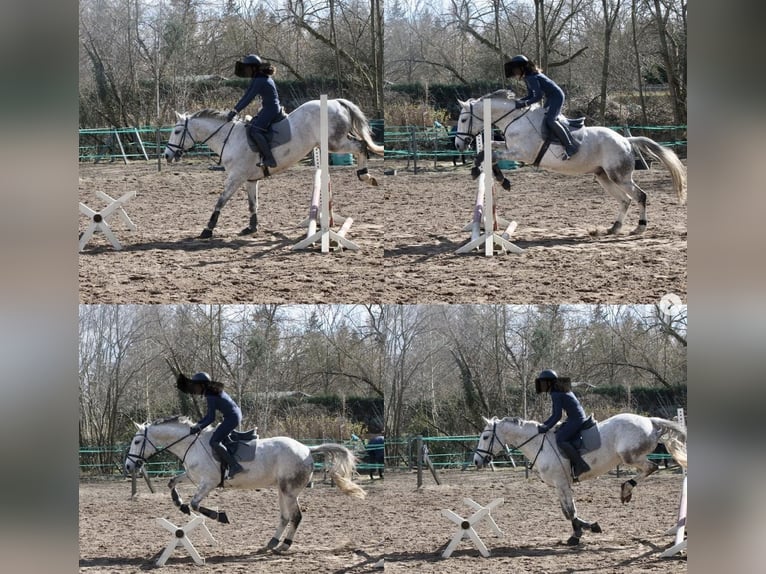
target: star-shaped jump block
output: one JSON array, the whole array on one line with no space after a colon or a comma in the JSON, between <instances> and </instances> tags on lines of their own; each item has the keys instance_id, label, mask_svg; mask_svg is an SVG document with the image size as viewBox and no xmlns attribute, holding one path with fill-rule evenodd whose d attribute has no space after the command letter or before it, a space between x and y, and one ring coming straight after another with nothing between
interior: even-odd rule
<instances>
[{"instance_id":1,"label":"star-shaped jump block","mask_svg":"<svg viewBox=\"0 0 766 574\"><path fill-rule=\"evenodd\" d=\"M218 544L215 540L204 522L204 516L198 515L184 526L180 527L161 517L156 519L156 523L174 534L162 554L156 562L156 565L160 567L164 565L177 546L182 545L187 551L197 565L203 565L205 561L198 552L187 535L200 526L206 539L213 544Z\"/></svg>"},{"instance_id":2,"label":"star-shaped jump block","mask_svg":"<svg viewBox=\"0 0 766 574\"><path fill-rule=\"evenodd\" d=\"M490 552L485 545L474 528L474 526L483 520L488 519L491 528L498 537L503 534L490 514L492 510L503 504L504 500L501 498L494 499L488 505L483 507L471 499L465 498L464 502L473 509L477 511L467 519L463 518L452 511L447 509L442 509L442 515L457 524L459 528L448 545L442 553L442 558L449 558L463 538L470 538L483 557L490 557Z\"/></svg>"},{"instance_id":3,"label":"star-shaped jump block","mask_svg":"<svg viewBox=\"0 0 766 574\"><path fill-rule=\"evenodd\" d=\"M115 250L121 250L122 246L110 228L107 222L110 217L116 214L121 218L130 231L135 231L136 227L127 214L124 209L124 204L137 195L135 191L128 192L116 199L101 191L97 191L95 195L109 204L102 211L95 211L80 201L78 210L92 221L86 230L80 237L79 244L79 251L82 251L95 232L98 231L102 232L112 245Z\"/></svg>"}]
</instances>

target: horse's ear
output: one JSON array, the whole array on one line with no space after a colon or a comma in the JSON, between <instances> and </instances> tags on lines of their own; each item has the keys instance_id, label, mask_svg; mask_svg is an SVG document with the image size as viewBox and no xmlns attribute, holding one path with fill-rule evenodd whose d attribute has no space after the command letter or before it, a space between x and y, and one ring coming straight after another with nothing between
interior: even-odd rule
<instances>
[{"instance_id":1,"label":"horse's ear","mask_svg":"<svg viewBox=\"0 0 766 574\"><path fill-rule=\"evenodd\" d=\"M179 120L183 119L183 115L178 112L174 110L174 112L178 120L179 118Z\"/></svg>"},{"instance_id":2,"label":"horse's ear","mask_svg":"<svg viewBox=\"0 0 766 574\"><path fill-rule=\"evenodd\" d=\"M482 418L487 425L491 424L492 422L493 421L487 418L482 416Z\"/></svg>"},{"instance_id":3,"label":"horse's ear","mask_svg":"<svg viewBox=\"0 0 766 574\"><path fill-rule=\"evenodd\" d=\"M458 103L460 104L461 108L463 108L467 107L467 103L459 99L457 99Z\"/></svg>"}]
</instances>

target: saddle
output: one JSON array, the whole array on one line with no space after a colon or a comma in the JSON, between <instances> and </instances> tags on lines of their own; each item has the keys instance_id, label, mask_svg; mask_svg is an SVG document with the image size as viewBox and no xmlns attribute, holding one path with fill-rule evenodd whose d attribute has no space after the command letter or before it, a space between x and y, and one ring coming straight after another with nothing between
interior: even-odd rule
<instances>
[{"instance_id":1,"label":"saddle","mask_svg":"<svg viewBox=\"0 0 766 574\"><path fill-rule=\"evenodd\" d=\"M250 461L254 460L256 447L258 437L257 427L244 432L232 431L223 442L224 445L231 454L236 459L240 461Z\"/></svg>"},{"instance_id":2,"label":"saddle","mask_svg":"<svg viewBox=\"0 0 766 574\"><path fill-rule=\"evenodd\" d=\"M543 143L532 165L535 167L539 167L540 162L552 143L564 144L548 127L544 120L541 126L541 135L543 139ZM561 113L557 118L557 122L569 130L573 140L581 143L577 136L576 131L584 127L585 117L573 118L567 118Z\"/></svg>"},{"instance_id":3,"label":"saddle","mask_svg":"<svg viewBox=\"0 0 766 574\"><path fill-rule=\"evenodd\" d=\"M289 117L282 106L279 113L269 125L265 133L266 139L271 148L289 142L291 138L290 122L286 120ZM252 119L247 121L247 129L246 131L249 145L254 151L258 151L257 143L253 140L250 128Z\"/></svg>"},{"instance_id":4,"label":"saddle","mask_svg":"<svg viewBox=\"0 0 766 574\"><path fill-rule=\"evenodd\" d=\"M601 444L601 439L598 424L592 415L590 415L583 424L580 429L580 434L577 439L570 442L578 449L581 454L584 454L600 448Z\"/></svg>"}]
</instances>

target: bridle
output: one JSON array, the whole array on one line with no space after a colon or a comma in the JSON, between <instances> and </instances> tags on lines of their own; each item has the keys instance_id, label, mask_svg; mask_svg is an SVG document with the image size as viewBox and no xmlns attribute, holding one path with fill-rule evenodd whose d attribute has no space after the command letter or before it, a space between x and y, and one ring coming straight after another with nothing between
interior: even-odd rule
<instances>
[{"instance_id":1,"label":"bridle","mask_svg":"<svg viewBox=\"0 0 766 574\"><path fill-rule=\"evenodd\" d=\"M468 132L455 132L455 138L459 137L466 142L466 147L470 146L476 136L472 133L473 119L482 119L474 111L474 105L484 100L481 98L475 102L470 103L469 112ZM509 126L526 115L531 110L528 106L518 117L514 118L509 122L504 131L504 136L507 131ZM515 107L492 122L493 127L499 122L516 111Z\"/></svg>"},{"instance_id":2,"label":"bridle","mask_svg":"<svg viewBox=\"0 0 766 574\"><path fill-rule=\"evenodd\" d=\"M482 455L482 462L485 465L492 461L494 454L493 447L496 441L501 444L502 444L506 451L509 450L509 446L504 443L497 434L496 429L497 425L497 421L493 421L492 432L492 436L487 449L480 449L478 448L474 451L478 454ZM510 445L510 450L519 450L539 435L535 434L520 444L518 445ZM530 470L533 467L542 449L545 442L546 435L543 435L543 440L533 461L529 466Z\"/></svg>"},{"instance_id":3,"label":"bridle","mask_svg":"<svg viewBox=\"0 0 766 574\"><path fill-rule=\"evenodd\" d=\"M148 437L148 424L143 429L143 441L141 445L141 448L138 454L127 453L126 458L134 463L136 470L140 469L144 464L154 457L166 451L183 440L189 437L191 435L186 435L159 449ZM186 455L193 445L199 438L199 434L196 434L181 459L183 464ZM147 443L155 449L155 452L148 456L145 456L145 454Z\"/></svg>"},{"instance_id":4,"label":"bridle","mask_svg":"<svg viewBox=\"0 0 766 574\"><path fill-rule=\"evenodd\" d=\"M165 145L173 152L173 159L177 160L181 158L184 153L192 149L198 144L205 144L217 134L227 123L232 124L222 146L221 152L219 155L219 165L220 163L220 159L223 155L223 151L235 124L233 122L227 122L223 123L207 137L203 140L199 141L195 140L188 128L189 117L188 116L184 118L184 124L183 131L180 142L176 144L169 142ZM184 145L187 137L188 136L192 143L187 149ZM176 124L176 126L180 125L180 122Z\"/></svg>"}]
</instances>

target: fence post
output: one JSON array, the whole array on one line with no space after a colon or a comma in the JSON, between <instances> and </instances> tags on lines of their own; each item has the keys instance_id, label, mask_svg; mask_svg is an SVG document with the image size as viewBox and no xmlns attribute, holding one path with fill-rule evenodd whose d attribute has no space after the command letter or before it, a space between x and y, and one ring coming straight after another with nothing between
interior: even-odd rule
<instances>
[{"instance_id":1,"label":"fence post","mask_svg":"<svg viewBox=\"0 0 766 574\"><path fill-rule=\"evenodd\" d=\"M422 434L417 436L416 449L417 473L417 487L420 488L423 482L422 477L423 458L422 454L423 440Z\"/></svg>"}]
</instances>

